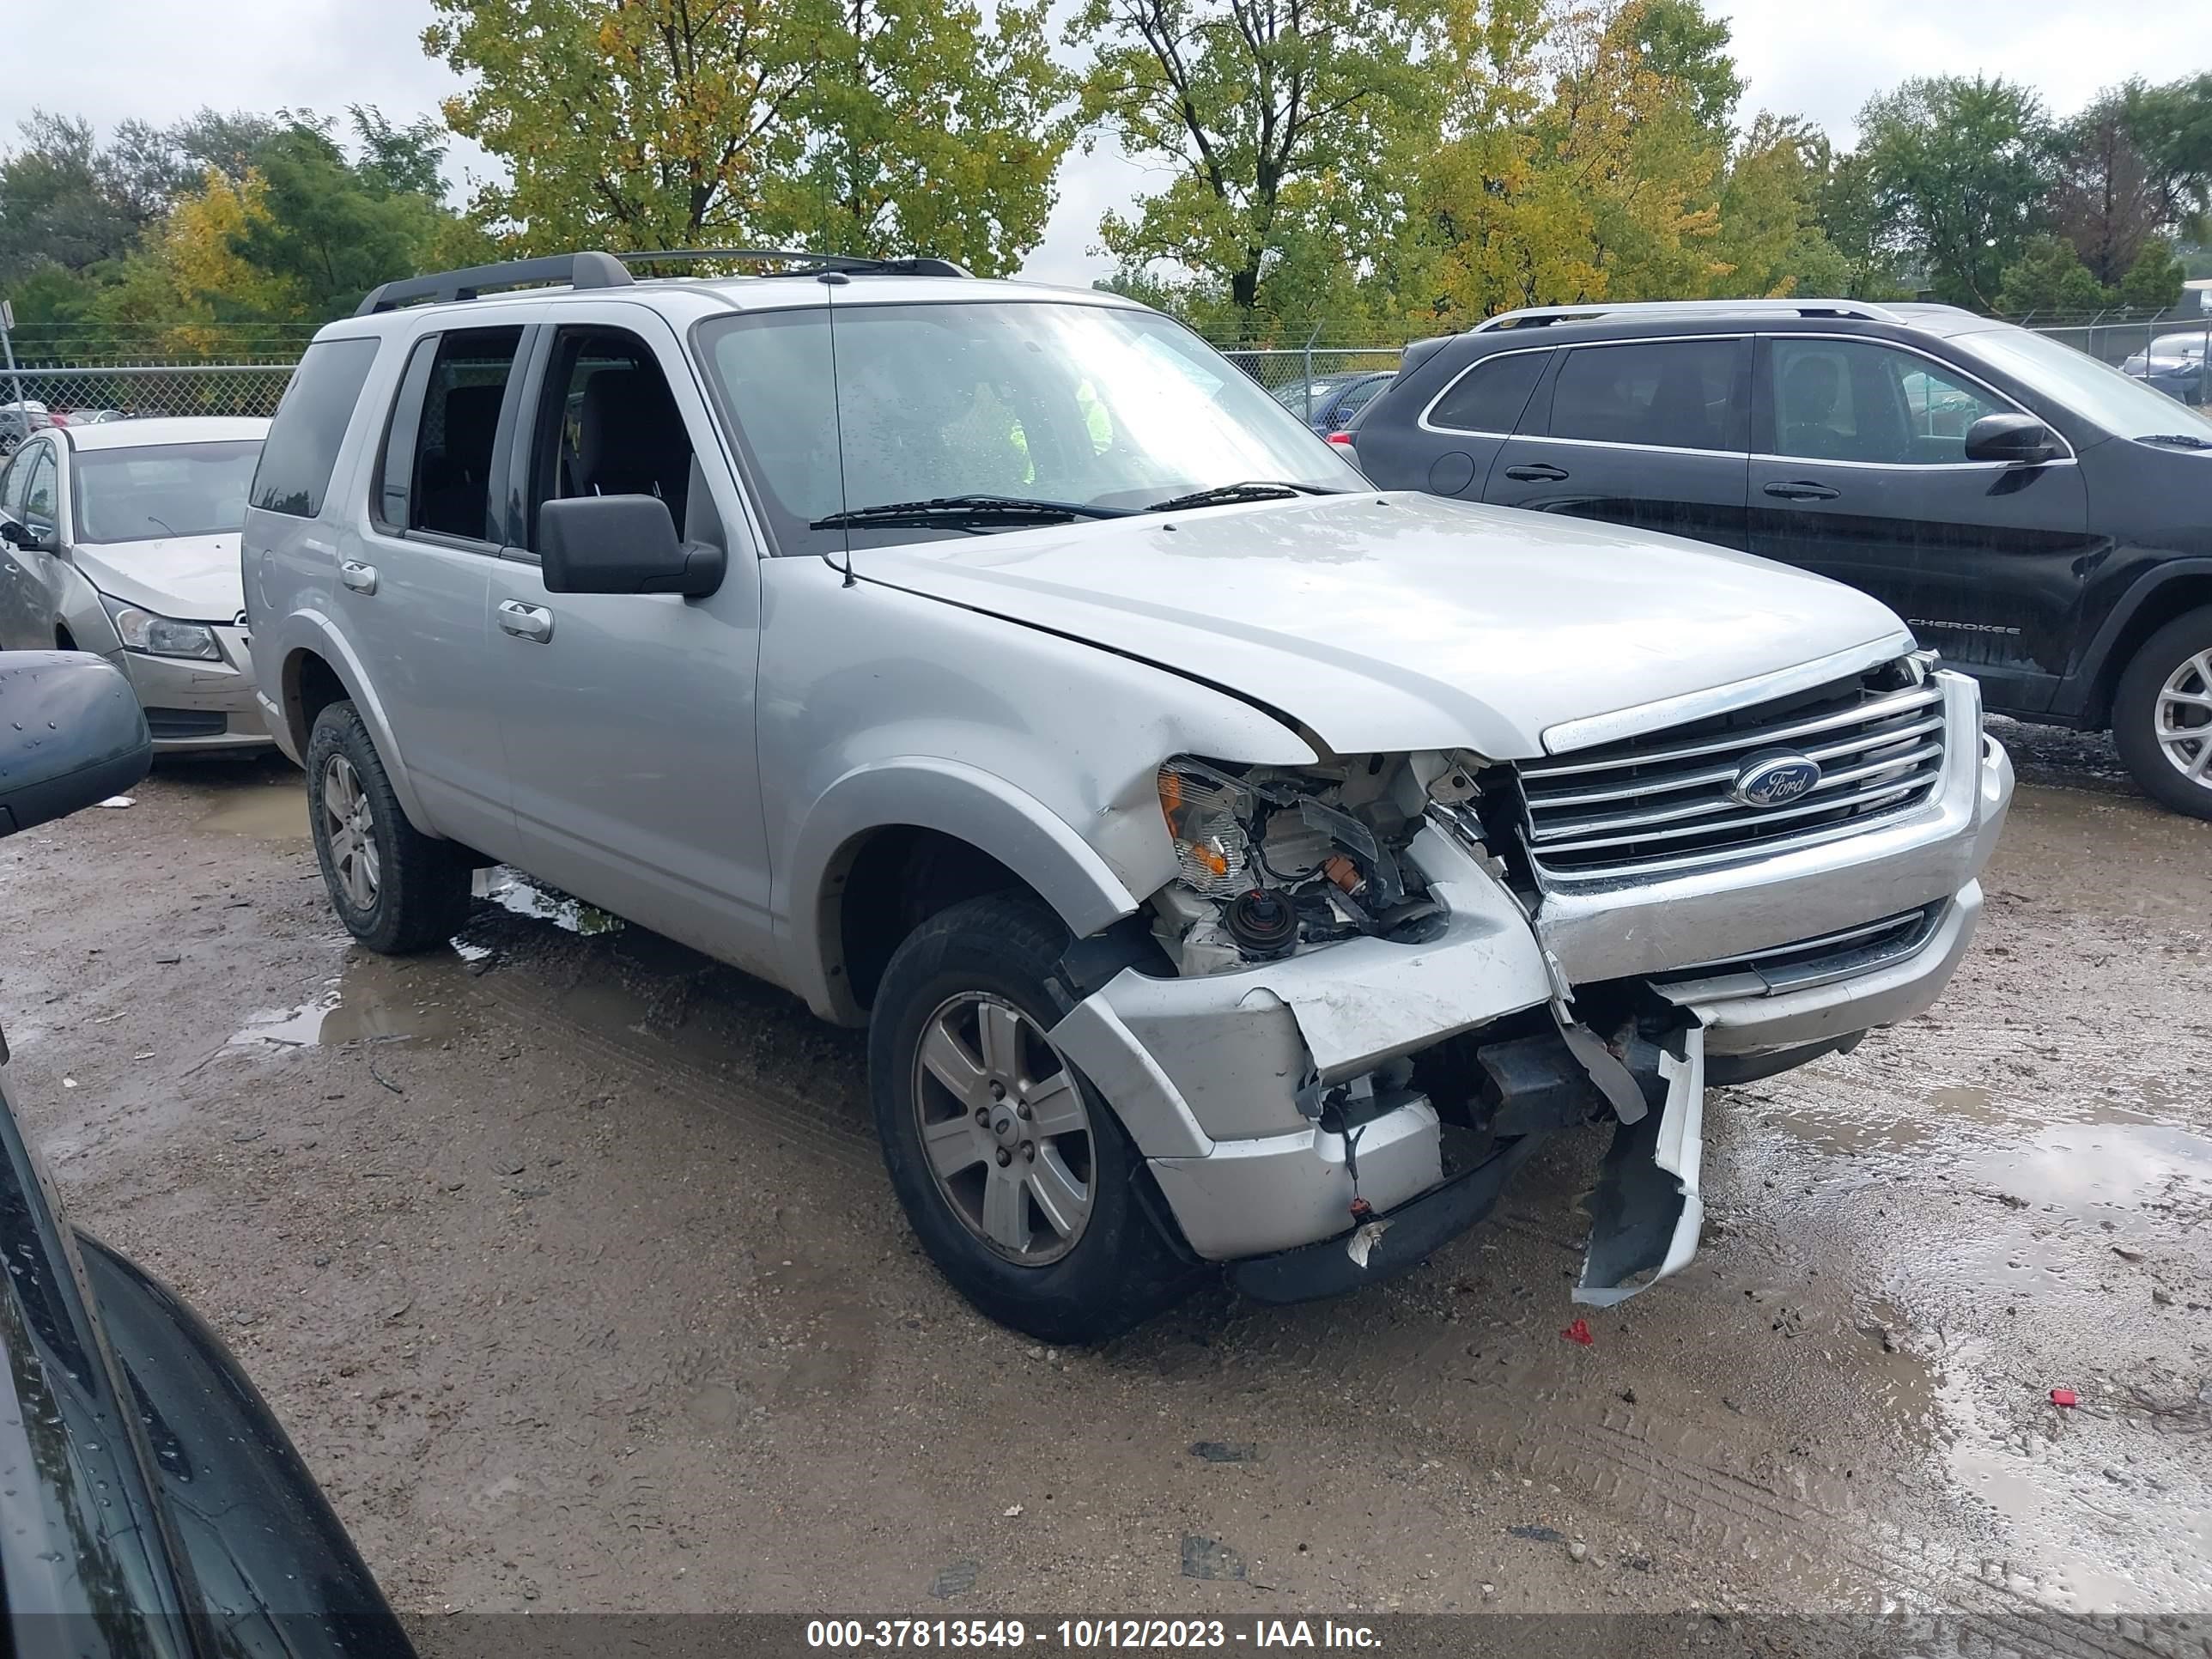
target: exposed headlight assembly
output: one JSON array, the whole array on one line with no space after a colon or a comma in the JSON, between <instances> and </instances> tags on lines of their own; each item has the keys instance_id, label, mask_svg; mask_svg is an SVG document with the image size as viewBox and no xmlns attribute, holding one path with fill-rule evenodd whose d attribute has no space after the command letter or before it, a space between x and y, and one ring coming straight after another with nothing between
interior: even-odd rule
<instances>
[{"instance_id":1,"label":"exposed headlight assembly","mask_svg":"<svg viewBox=\"0 0 2212 1659\"><path fill-rule=\"evenodd\" d=\"M1186 972L1207 972L1362 933L1413 942L1442 924L1442 915L1405 854L1430 809L1450 811L1477 792L1455 759L1426 754L1358 756L1308 769L1255 768L1235 772L1185 756L1168 760L1157 775L1161 809L1176 852L1180 879L1155 897L1156 931Z\"/></svg>"},{"instance_id":2,"label":"exposed headlight assembly","mask_svg":"<svg viewBox=\"0 0 2212 1659\"><path fill-rule=\"evenodd\" d=\"M149 655L221 661L221 652L213 631L205 625L166 617L103 594L101 599L125 648Z\"/></svg>"}]
</instances>

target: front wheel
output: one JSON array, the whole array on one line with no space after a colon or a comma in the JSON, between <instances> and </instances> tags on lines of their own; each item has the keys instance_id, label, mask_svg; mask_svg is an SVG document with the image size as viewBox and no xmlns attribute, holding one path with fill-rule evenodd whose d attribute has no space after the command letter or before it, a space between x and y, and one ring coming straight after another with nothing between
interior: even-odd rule
<instances>
[{"instance_id":1,"label":"front wheel","mask_svg":"<svg viewBox=\"0 0 2212 1659\"><path fill-rule=\"evenodd\" d=\"M331 703L318 714L305 756L310 819L315 848L334 911L350 933L369 948L387 955L422 950L450 938L465 916L470 894L470 865L453 844L425 836L407 820L360 714L350 701Z\"/></svg>"},{"instance_id":2,"label":"front wheel","mask_svg":"<svg viewBox=\"0 0 2212 1659\"><path fill-rule=\"evenodd\" d=\"M952 1284L988 1316L1042 1340L1074 1343L1102 1340L1129 1328L1173 1300L1186 1278L1183 1265L1144 1209L1142 1161L1095 1087L1050 1041L1049 1030L1066 1011L1052 978L1067 937L1048 910L1025 898L996 895L957 904L927 921L894 953L876 996L870 1024L870 1089L890 1182L925 1249Z\"/></svg>"},{"instance_id":3,"label":"front wheel","mask_svg":"<svg viewBox=\"0 0 2212 1659\"><path fill-rule=\"evenodd\" d=\"M2142 646L2124 672L2115 693L2112 713L2115 744L2132 776L2147 793L2174 810L2199 818L2212 818L2212 605L2185 613L2159 629Z\"/></svg>"}]
</instances>

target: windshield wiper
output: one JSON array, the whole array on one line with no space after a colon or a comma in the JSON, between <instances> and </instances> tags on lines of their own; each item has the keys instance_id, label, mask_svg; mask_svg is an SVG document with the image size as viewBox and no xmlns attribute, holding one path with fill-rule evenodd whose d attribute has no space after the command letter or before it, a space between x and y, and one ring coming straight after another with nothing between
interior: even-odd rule
<instances>
[{"instance_id":1,"label":"windshield wiper","mask_svg":"<svg viewBox=\"0 0 2212 1659\"><path fill-rule=\"evenodd\" d=\"M1302 495L1333 495L1340 492L1322 486L1285 481L1243 481L1188 493L1153 503L1146 511L1158 512L1212 505L1288 498Z\"/></svg>"},{"instance_id":2,"label":"windshield wiper","mask_svg":"<svg viewBox=\"0 0 2212 1659\"><path fill-rule=\"evenodd\" d=\"M811 522L813 530L868 527L927 527L942 525L956 527L975 525L1043 525L1068 522L1079 519L1104 519L1128 516L1132 509L1064 501L981 494L970 494L876 505L848 510Z\"/></svg>"},{"instance_id":3,"label":"windshield wiper","mask_svg":"<svg viewBox=\"0 0 2212 1659\"><path fill-rule=\"evenodd\" d=\"M2192 434L2154 434L2142 435L2136 441L2145 443L2168 445L2194 450L2212 449L2212 441Z\"/></svg>"}]
</instances>

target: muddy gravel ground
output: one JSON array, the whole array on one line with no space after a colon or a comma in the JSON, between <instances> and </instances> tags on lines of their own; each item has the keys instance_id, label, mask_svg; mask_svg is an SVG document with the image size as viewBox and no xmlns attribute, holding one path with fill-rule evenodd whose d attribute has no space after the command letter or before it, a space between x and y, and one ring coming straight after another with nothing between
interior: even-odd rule
<instances>
[{"instance_id":1,"label":"muddy gravel ground","mask_svg":"<svg viewBox=\"0 0 2212 1659\"><path fill-rule=\"evenodd\" d=\"M335 929L307 839L299 775L279 761L165 765L123 810L96 811L0 844L0 1013L15 1051L9 1085L76 1218L179 1286L236 1347L401 1610L913 1611L1954 1610L2002 1646L2118 1650L2070 1614L2212 1611L2212 824L2167 816L2128 790L2103 743L2009 726L2024 777L1974 954L1936 1012L1782 1079L1714 1093L1706 1112L1707 1238L1693 1268L1563 1340L1595 1135L1531 1168L1494 1218L1407 1278L1353 1299L1281 1311L1210 1291L1134 1335L1092 1352L1040 1348L973 1315L921 1258L894 1205L866 1124L861 1046L777 991L497 872L455 948L404 962L368 956Z\"/></svg>"}]
</instances>

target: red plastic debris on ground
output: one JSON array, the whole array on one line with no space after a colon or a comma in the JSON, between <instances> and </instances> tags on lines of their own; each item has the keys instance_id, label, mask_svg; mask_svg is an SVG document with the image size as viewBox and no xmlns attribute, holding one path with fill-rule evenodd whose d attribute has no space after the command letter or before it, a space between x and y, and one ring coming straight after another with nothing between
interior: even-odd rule
<instances>
[{"instance_id":1,"label":"red plastic debris on ground","mask_svg":"<svg viewBox=\"0 0 2212 1659\"><path fill-rule=\"evenodd\" d=\"M2075 1391L2063 1388L2054 1388L2050 1392L2050 1399L2054 1406L2063 1407L2072 1407L2078 1405L2078 1396Z\"/></svg>"},{"instance_id":2,"label":"red plastic debris on ground","mask_svg":"<svg viewBox=\"0 0 2212 1659\"><path fill-rule=\"evenodd\" d=\"M1583 1346L1594 1345L1595 1338L1584 1318L1577 1318L1571 1324L1563 1329L1560 1334L1565 1339Z\"/></svg>"}]
</instances>

